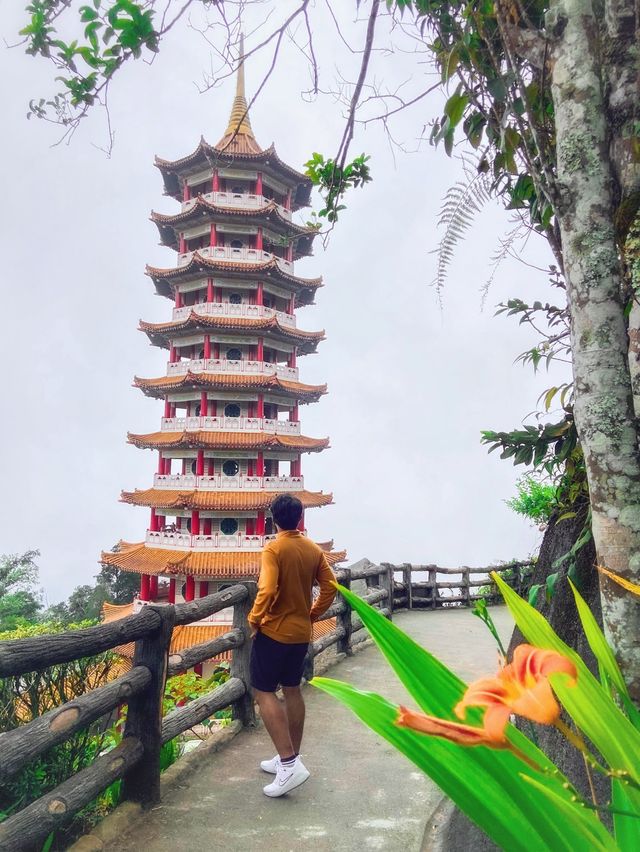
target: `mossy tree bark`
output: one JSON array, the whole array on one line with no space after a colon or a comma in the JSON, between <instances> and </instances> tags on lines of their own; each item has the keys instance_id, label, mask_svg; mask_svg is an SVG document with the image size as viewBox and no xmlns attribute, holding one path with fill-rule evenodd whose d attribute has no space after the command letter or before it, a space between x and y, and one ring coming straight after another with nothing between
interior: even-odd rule
<instances>
[{"instance_id":1,"label":"mossy tree bark","mask_svg":"<svg viewBox=\"0 0 640 852\"><path fill-rule=\"evenodd\" d=\"M604 18L590 0L554 0L546 24L553 41L551 56L551 89L555 110L558 193L555 206L560 228L571 323L576 423L584 452L591 499L593 533L599 561L614 572L640 584L640 455L629 359L629 339L625 309L625 273L620 246L637 209L639 171L624 136L635 100L629 105L623 101L638 78L637 65L629 68L628 63L637 51L629 37L637 23L632 0L611 0ZM604 627L636 698L640 700L640 608L636 600L619 586L602 577L601 594ZM629 223L621 222L621 216L631 217Z\"/></svg>"}]
</instances>

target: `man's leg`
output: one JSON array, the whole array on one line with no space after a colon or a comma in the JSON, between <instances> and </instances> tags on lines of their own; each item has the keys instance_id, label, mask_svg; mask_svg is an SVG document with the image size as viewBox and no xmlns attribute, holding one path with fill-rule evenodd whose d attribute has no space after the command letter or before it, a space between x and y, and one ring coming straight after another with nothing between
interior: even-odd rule
<instances>
[{"instance_id":1,"label":"man's leg","mask_svg":"<svg viewBox=\"0 0 640 852\"><path fill-rule=\"evenodd\" d=\"M260 709L261 717L278 753L281 758L289 758L295 754L297 750L293 747L286 710L284 705L273 692L265 692L254 688L254 696Z\"/></svg>"},{"instance_id":2,"label":"man's leg","mask_svg":"<svg viewBox=\"0 0 640 852\"><path fill-rule=\"evenodd\" d=\"M283 687L283 692L285 703L289 734L291 743L293 747L293 753L298 754L300 750L303 733L305 717L305 706L300 686L294 687Z\"/></svg>"}]
</instances>

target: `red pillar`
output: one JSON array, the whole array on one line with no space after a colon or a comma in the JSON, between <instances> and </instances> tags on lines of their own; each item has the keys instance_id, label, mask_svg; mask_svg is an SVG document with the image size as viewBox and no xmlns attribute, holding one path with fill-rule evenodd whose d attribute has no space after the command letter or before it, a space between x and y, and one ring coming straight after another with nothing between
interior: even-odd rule
<instances>
[{"instance_id":1,"label":"red pillar","mask_svg":"<svg viewBox=\"0 0 640 852\"><path fill-rule=\"evenodd\" d=\"M255 246L257 250L263 250L263 231L261 226L259 226L257 232L256 238L256 242Z\"/></svg>"},{"instance_id":2,"label":"red pillar","mask_svg":"<svg viewBox=\"0 0 640 852\"><path fill-rule=\"evenodd\" d=\"M186 245L186 241L183 234L180 234L179 239L179 253L182 254L186 252L187 250Z\"/></svg>"},{"instance_id":3,"label":"red pillar","mask_svg":"<svg viewBox=\"0 0 640 852\"><path fill-rule=\"evenodd\" d=\"M297 401L290 410L289 414L289 418L290 422L297 422L299 419L299 405Z\"/></svg>"},{"instance_id":4,"label":"red pillar","mask_svg":"<svg viewBox=\"0 0 640 852\"><path fill-rule=\"evenodd\" d=\"M170 417L171 405L168 396L165 396L164 407L164 417L166 418Z\"/></svg>"},{"instance_id":5,"label":"red pillar","mask_svg":"<svg viewBox=\"0 0 640 852\"><path fill-rule=\"evenodd\" d=\"M205 518L203 521L203 535L210 536L212 533L212 518Z\"/></svg>"},{"instance_id":6,"label":"red pillar","mask_svg":"<svg viewBox=\"0 0 640 852\"><path fill-rule=\"evenodd\" d=\"M187 459L183 457L182 464L182 468L181 472L184 476L187 472Z\"/></svg>"},{"instance_id":7,"label":"red pillar","mask_svg":"<svg viewBox=\"0 0 640 852\"><path fill-rule=\"evenodd\" d=\"M213 400L209 400L208 405L208 409L209 415L207 416L211 416L213 417L217 416L217 402Z\"/></svg>"},{"instance_id":8,"label":"red pillar","mask_svg":"<svg viewBox=\"0 0 640 852\"><path fill-rule=\"evenodd\" d=\"M163 515L157 515L158 527L159 530L162 530L165 525L166 521L166 517Z\"/></svg>"},{"instance_id":9,"label":"red pillar","mask_svg":"<svg viewBox=\"0 0 640 852\"><path fill-rule=\"evenodd\" d=\"M158 575L152 575L149 579L149 593L151 601L156 601L158 596Z\"/></svg>"},{"instance_id":10,"label":"red pillar","mask_svg":"<svg viewBox=\"0 0 640 852\"><path fill-rule=\"evenodd\" d=\"M186 181L183 187L183 201L185 202L189 200L190 198L190 188L187 184Z\"/></svg>"},{"instance_id":11,"label":"red pillar","mask_svg":"<svg viewBox=\"0 0 640 852\"><path fill-rule=\"evenodd\" d=\"M199 586L199 597L205 597L209 594L208 587L209 585L207 581L200 581Z\"/></svg>"},{"instance_id":12,"label":"red pillar","mask_svg":"<svg viewBox=\"0 0 640 852\"><path fill-rule=\"evenodd\" d=\"M200 525L199 510L193 510L191 516L191 534L195 536L200 534Z\"/></svg>"},{"instance_id":13,"label":"red pillar","mask_svg":"<svg viewBox=\"0 0 640 852\"><path fill-rule=\"evenodd\" d=\"M160 450L158 453L158 462L157 473L161 475L164 474L164 466L165 468L164 461ZM165 417L168 416L166 412L167 410L165 406Z\"/></svg>"},{"instance_id":14,"label":"red pillar","mask_svg":"<svg viewBox=\"0 0 640 852\"><path fill-rule=\"evenodd\" d=\"M264 338L260 337L258 340L256 356L256 360L260 362L264 362Z\"/></svg>"},{"instance_id":15,"label":"red pillar","mask_svg":"<svg viewBox=\"0 0 640 852\"><path fill-rule=\"evenodd\" d=\"M285 209L290 210L291 208L292 193L291 189L289 189L286 196L285 203Z\"/></svg>"},{"instance_id":16,"label":"red pillar","mask_svg":"<svg viewBox=\"0 0 640 852\"><path fill-rule=\"evenodd\" d=\"M196 465L196 476L204 476L204 450L200 449L198 451Z\"/></svg>"},{"instance_id":17,"label":"red pillar","mask_svg":"<svg viewBox=\"0 0 640 852\"><path fill-rule=\"evenodd\" d=\"M264 477L264 455L263 451L259 451L257 455L256 472L257 477Z\"/></svg>"},{"instance_id":18,"label":"red pillar","mask_svg":"<svg viewBox=\"0 0 640 852\"><path fill-rule=\"evenodd\" d=\"M150 578L148 574L142 574L141 577L140 595L139 596L142 601L150 601L149 592Z\"/></svg>"},{"instance_id":19,"label":"red pillar","mask_svg":"<svg viewBox=\"0 0 640 852\"><path fill-rule=\"evenodd\" d=\"M219 190L219 178L218 171L216 168L213 172L212 183L212 191L214 192L218 192Z\"/></svg>"},{"instance_id":20,"label":"red pillar","mask_svg":"<svg viewBox=\"0 0 640 852\"><path fill-rule=\"evenodd\" d=\"M264 306L264 291L263 282L259 282L257 286L256 304L260 306Z\"/></svg>"},{"instance_id":21,"label":"red pillar","mask_svg":"<svg viewBox=\"0 0 640 852\"><path fill-rule=\"evenodd\" d=\"M183 306L183 301L181 292L177 289L175 291L175 308L179 308Z\"/></svg>"},{"instance_id":22,"label":"red pillar","mask_svg":"<svg viewBox=\"0 0 640 852\"><path fill-rule=\"evenodd\" d=\"M217 234L216 227L215 223L212 222L210 232L210 246L215 247L217 244Z\"/></svg>"},{"instance_id":23,"label":"red pillar","mask_svg":"<svg viewBox=\"0 0 640 852\"><path fill-rule=\"evenodd\" d=\"M207 284L207 302L214 302L214 294L213 279L208 277Z\"/></svg>"},{"instance_id":24,"label":"red pillar","mask_svg":"<svg viewBox=\"0 0 640 852\"><path fill-rule=\"evenodd\" d=\"M210 458L208 464L208 468L207 475L209 476L213 476L214 474L214 462L213 458ZM211 519L209 519L209 530L210 532L211 523Z\"/></svg>"},{"instance_id":25,"label":"red pillar","mask_svg":"<svg viewBox=\"0 0 640 852\"><path fill-rule=\"evenodd\" d=\"M289 245L286 250L286 260L292 262L293 260L293 244L289 244Z\"/></svg>"},{"instance_id":26,"label":"red pillar","mask_svg":"<svg viewBox=\"0 0 640 852\"><path fill-rule=\"evenodd\" d=\"M219 359L220 357L220 347L219 343L214 343L213 352L213 358L215 359Z\"/></svg>"},{"instance_id":27,"label":"red pillar","mask_svg":"<svg viewBox=\"0 0 640 852\"><path fill-rule=\"evenodd\" d=\"M264 394L258 394L257 411L257 418L264 418Z\"/></svg>"},{"instance_id":28,"label":"red pillar","mask_svg":"<svg viewBox=\"0 0 640 852\"><path fill-rule=\"evenodd\" d=\"M203 355L204 359L211 359L211 346L210 335L204 335L204 351Z\"/></svg>"},{"instance_id":29,"label":"red pillar","mask_svg":"<svg viewBox=\"0 0 640 852\"><path fill-rule=\"evenodd\" d=\"M206 391L201 391L201 400L200 409L202 418L208 416L208 404L207 395Z\"/></svg>"},{"instance_id":30,"label":"red pillar","mask_svg":"<svg viewBox=\"0 0 640 852\"><path fill-rule=\"evenodd\" d=\"M156 512L155 508L152 507L150 517L150 531L154 532L158 532L158 524Z\"/></svg>"},{"instance_id":31,"label":"red pillar","mask_svg":"<svg viewBox=\"0 0 640 852\"><path fill-rule=\"evenodd\" d=\"M169 595L168 599L170 604L175 604L176 581L175 578L171 578L169 582Z\"/></svg>"},{"instance_id":32,"label":"red pillar","mask_svg":"<svg viewBox=\"0 0 640 852\"><path fill-rule=\"evenodd\" d=\"M295 294L291 296L290 300L288 313L291 315L295 314L294 313L296 300Z\"/></svg>"},{"instance_id":33,"label":"red pillar","mask_svg":"<svg viewBox=\"0 0 640 852\"><path fill-rule=\"evenodd\" d=\"M194 600L195 594L195 579L191 576L186 577L186 585L184 595L185 601L190 601Z\"/></svg>"},{"instance_id":34,"label":"red pillar","mask_svg":"<svg viewBox=\"0 0 640 852\"><path fill-rule=\"evenodd\" d=\"M260 196L263 195L263 177L262 172L258 172L257 174L255 194Z\"/></svg>"},{"instance_id":35,"label":"red pillar","mask_svg":"<svg viewBox=\"0 0 640 852\"><path fill-rule=\"evenodd\" d=\"M255 519L249 518L246 522L246 535L250 536L255 534Z\"/></svg>"},{"instance_id":36,"label":"red pillar","mask_svg":"<svg viewBox=\"0 0 640 852\"><path fill-rule=\"evenodd\" d=\"M265 535L266 524L265 513L262 509L261 511L258 511L256 526L256 534L261 536Z\"/></svg>"},{"instance_id":37,"label":"red pillar","mask_svg":"<svg viewBox=\"0 0 640 852\"><path fill-rule=\"evenodd\" d=\"M291 368L295 368L297 363L297 350L294 348L292 352L290 354L288 361L288 366Z\"/></svg>"}]
</instances>

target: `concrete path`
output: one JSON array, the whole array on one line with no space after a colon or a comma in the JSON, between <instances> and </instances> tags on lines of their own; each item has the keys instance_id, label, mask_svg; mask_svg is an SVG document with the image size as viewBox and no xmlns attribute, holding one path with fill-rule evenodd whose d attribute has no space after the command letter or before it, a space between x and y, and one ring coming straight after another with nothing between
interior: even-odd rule
<instances>
[{"instance_id":1,"label":"concrete path","mask_svg":"<svg viewBox=\"0 0 640 852\"><path fill-rule=\"evenodd\" d=\"M359 852L363 850L388 850L392 852L420 852L427 821L443 797L437 787L399 753L368 729L336 701L313 687L306 687L307 719L302 756L312 775L306 784L284 798L272 800L263 795L262 787L269 779L258 767L259 761L274 752L264 728L240 733L184 784L173 787L161 805L145 815L114 848L126 852L179 852L183 850L205 850L209 852L298 852L309 849L319 852ZM395 622L466 680L494 671L497 657L493 639L478 619L467 610L447 609L428 613L417 611L397 614ZM375 647L369 647L331 668L327 675L411 705L411 701ZM505 606L491 610L504 642L508 642L512 623Z\"/></svg>"}]
</instances>

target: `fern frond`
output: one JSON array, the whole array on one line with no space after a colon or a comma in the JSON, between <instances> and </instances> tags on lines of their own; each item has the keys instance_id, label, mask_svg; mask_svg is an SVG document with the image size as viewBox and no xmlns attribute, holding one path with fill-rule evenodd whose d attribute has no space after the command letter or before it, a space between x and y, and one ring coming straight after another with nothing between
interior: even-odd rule
<instances>
[{"instance_id":1,"label":"fern frond","mask_svg":"<svg viewBox=\"0 0 640 852\"><path fill-rule=\"evenodd\" d=\"M444 234L437 248L433 253L437 254L437 267L433 285L438 293L443 289L455 249L471 227L477 215L491 199L491 181L486 174L474 168L473 172L465 161L465 172L467 179L455 183L447 192L441 206L437 227L445 227Z\"/></svg>"}]
</instances>

